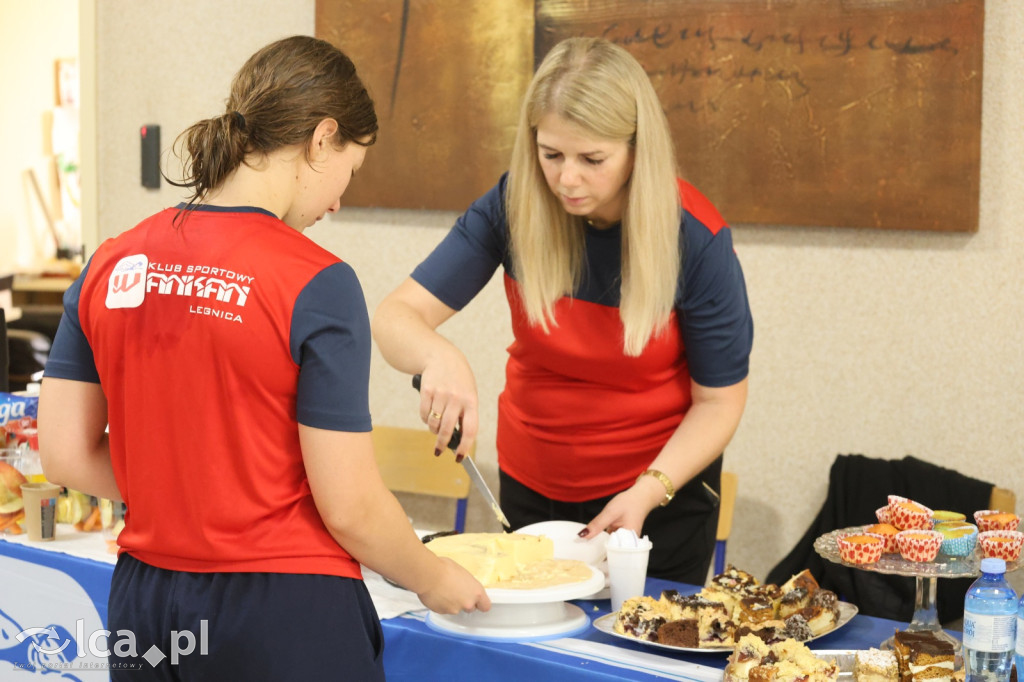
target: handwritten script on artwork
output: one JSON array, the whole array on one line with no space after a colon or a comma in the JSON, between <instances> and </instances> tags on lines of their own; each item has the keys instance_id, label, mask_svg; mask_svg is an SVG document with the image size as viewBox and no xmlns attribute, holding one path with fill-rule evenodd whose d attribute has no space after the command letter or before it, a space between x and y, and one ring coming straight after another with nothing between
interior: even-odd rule
<instances>
[{"instance_id":1,"label":"handwritten script on artwork","mask_svg":"<svg viewBox=\"0 0 1024 682\"><path fill-rule=\"evenodd\" d=\"M639 59L655 86L672 127L683 174L710 196L730 222L960 231L977 230L980 157L981 82L983 1L841 2L790 3L718 0L602 1L588 3L585 12L576 2L541 2L537 16L536 51L538 58L563 37L597 34L621 45Z\"/></svg>"},{"instance_id":2,"label":"handwritten script on artwork","mask_svg":"<svg viewBox=\"0 0 1024 682\"><path fill-rule=\"evenodd\" d=\"M556 42L571 35L602 36L623 46L642 63L658 93L673 132L681 173L709 196L730 223L739 223L975 232L978 219L984 0L524 0L478 3L431 0L318 0L316 34L342 47L351 56L374 97L381 126L377 144L344 198L347 205L460 210L491 187L507 166L522 98L536 65Z\"/></svg>"}]
</instances>

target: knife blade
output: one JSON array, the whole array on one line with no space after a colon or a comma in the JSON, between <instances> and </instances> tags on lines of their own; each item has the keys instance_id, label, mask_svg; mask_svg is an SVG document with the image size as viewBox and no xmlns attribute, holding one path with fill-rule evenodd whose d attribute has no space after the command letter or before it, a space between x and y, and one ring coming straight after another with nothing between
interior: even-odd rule
<instances>
[{"instance_id":1,"label":"knife blade","mask_svg":"<svg viewBox=\"0 0 1024 682\"><path fill-rule=\"evenodd\" d=\"M482 476L472 457L466 455L461 462L476 489L480 493L495 515L500 524L507 530L511 528L510 524L486 482ZM461 441L461 430L457 424L447 445L454 453ZM421 375L417 374L412 376L412 385L418 392L421 384Z\"/></svg>"}]
</instances>

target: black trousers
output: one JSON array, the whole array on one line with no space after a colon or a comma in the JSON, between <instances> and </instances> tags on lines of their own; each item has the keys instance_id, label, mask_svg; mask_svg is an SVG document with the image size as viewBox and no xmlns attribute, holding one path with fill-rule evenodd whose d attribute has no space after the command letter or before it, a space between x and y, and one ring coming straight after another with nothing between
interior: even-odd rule
<instances>
[{"instance_id":1,"label":"black trousers","mask_svg":"<svg viewBox=\"0 0 1024 682\"><path fill-rule=\"evenodd\" d=\"M655 508L646 518L642 531L653 542L648 567L648 576L697 585L705 584L714 553L718 519L718 497L723 457L719 457L681 489L667 506ZM500 470L500 504L513 529L544 521L561 520L588 523L599 513L613 496L580 502L567 502L550 499L514 479ZM704 487L704 482L714 490L715 496Z\"/></svg>"}]
</instances>

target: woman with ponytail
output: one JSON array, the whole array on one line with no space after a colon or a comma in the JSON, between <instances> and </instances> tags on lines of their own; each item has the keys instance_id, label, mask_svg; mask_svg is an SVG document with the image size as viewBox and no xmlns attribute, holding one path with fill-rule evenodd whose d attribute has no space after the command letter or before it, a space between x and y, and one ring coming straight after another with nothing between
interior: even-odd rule
<instances>
[{"instance_id":1,"label":"woman with ponytail","mask_svg":"<svg viewBox=\"0 0 1024 682\"><path fill-rule=\"evenodd\" d=\"M426 549L377 472L371 444L368 387L371 339L365 301L353 268L303 236L303 230L339 207L340 199L376 137L375 107L348 57L327 42L298 35L270 44L254 54L234 77L224 113L191 126L176 141L189 198L101 245L64 299L65 310L45 372L39 406L40 451L48 480L98 496L126 502L127 511L111 588L107 629L134 634L133 650L110 646L111 679L382 679L382 633L362 577L360 563L415 591L426 606L443 614L490 607L486 592L466 570ZM203 644L153 665L139 658L154 646L167 657L186 631Z\"/></svg>"},{"instance_id":2,"label":"woman with ponytail","mask_svg":"<svg viewBox=\"0 0 1024 682\"><path fill-rule=\"evenodd\" d=\"M659 99L641 65L625 49L599 38L571 38L556 45L540 64L524 98L509 170L492 190L475 202L436 249L375 311L373 334L387 361L401 371L422 374L420 416L438 437L437 451L443 450L457 425L463 433L456 457L469 453L478 432L477 392L473 373L464 354L435 329L469 302L502 266L515 340L509 348L505 388L499 397L497 439L501 507L514 527L557 518L586 524L581 537L623 527L651 537L649 575L703 585L713 555L722 454L738 425L745 403L753 328L741 269L733 249L730 230L705 196L677 176L672 139Z\"/></svg>"}]
</instances>

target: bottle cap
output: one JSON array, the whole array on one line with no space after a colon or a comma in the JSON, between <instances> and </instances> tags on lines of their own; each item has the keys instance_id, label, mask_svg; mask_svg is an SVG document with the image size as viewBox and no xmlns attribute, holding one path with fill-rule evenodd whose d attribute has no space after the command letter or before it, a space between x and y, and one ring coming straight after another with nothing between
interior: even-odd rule
<instances>
[{"instance_id":1,"label":"bottle cap","mask_svg":"<svg viewBox=\"0 0 1024 682\"><path fill-rule=\"evenodd\" d=\"M993 557L981 559L980 566L982 573L997 574L1001 574L1005 573L1006 567L1005 559Z\"/></svg>"}]
</instances>

